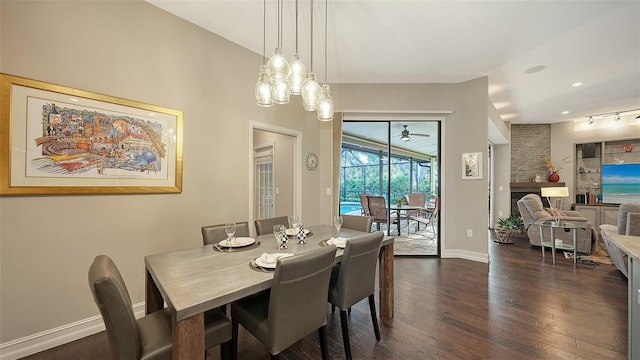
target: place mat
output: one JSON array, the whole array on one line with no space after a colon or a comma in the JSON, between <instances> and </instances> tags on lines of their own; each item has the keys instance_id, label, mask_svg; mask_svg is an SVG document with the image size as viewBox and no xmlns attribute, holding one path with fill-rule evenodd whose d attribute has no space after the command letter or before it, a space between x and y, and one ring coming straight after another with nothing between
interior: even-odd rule
<instances>
[{"instance_id":1,"label":"place mat","mask_svg":"<svg viewBox=\"0 0 640 360\"><path fill-rule=\"evenodd\" d=\"M328 241L331 239L324 239L326 240L321 240L319 243L320 246L325 246L329 245ZM337 246L338 249L344 249L344 247Z\"/></svg>"},{"instance_id":2,"label":"place mat","mask_svg":"<svg viewBox=\"0 0 640 360\"><path fill-rule=\"evenodd\" d=\"M233 252L245 251L257 248L261 245L260 241L256 240L253 244L247 246L241 247L234 247L230 248L228 247L222 247L216 243L212 245L214 250L220 252L224 253Z\"/></svg>"},{"instance_id":3,"label":"place mat","mask_svg":"<svg viewBox=\"0 0 640 360\"><path fill-rule=\"evenodd\" d=\"M270 273L274 272L275 268L271 269L267 268L264 268L259 266L255 263L255 259L251 259L249 263L249 267L253 270L266 273Z\"/></svg>"}]
</instances>

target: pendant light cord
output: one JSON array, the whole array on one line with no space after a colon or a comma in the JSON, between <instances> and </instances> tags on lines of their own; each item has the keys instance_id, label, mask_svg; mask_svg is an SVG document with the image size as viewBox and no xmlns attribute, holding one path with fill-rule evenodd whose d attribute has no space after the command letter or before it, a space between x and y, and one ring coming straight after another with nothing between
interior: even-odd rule
<instances>
[{"instance_id":1,"label":"pendant light cord","mask_svg":"<svg viewBox=\"0 0 640 360\"><path fill-rule=\"evenodd\" d=\"M325 52L324 67L325 83L328 83L327 64L327 38L328 26L327 28L328 20L328 0L325 0L325 44L324 42Z\"/></svg>"},{"instance_id":2,"label":"pendant light cord","mask_svg":"<svg viewBox=\"0 0 640 360\"><path fill-rule=\"evenodd\" d=\"M263 65L265 65L266 61L266 0L263 0L263 53L262 51L263 57Z\"/></svg>"},{"instance_id":3,"label":"pendant light cord","mask_svg":"<svg viewBox=\"0 0 640 360\"><path fill-rule=\"evenodd\" d=\"M311 47L311 58L310 62L311 72L313 72L313 12L314 4L313 0L311 0L311 39L310 43Z\"/></svg>"},{"instance_id":4,"label":"pendant light cord","mask_svg":"<svg viewBox=\"0 0 640 360\"><path fill-rule=\"evenodd\" d=\"M295 54L296 54L300 53L298 51L298 0L296 0L295 3Z\"/></svg>"}]
</instances>

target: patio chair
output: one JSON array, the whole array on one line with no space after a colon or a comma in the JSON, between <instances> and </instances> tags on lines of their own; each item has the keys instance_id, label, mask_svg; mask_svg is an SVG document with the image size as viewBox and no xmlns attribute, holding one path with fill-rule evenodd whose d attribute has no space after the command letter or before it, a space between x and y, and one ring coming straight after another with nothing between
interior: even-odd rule
<instances>
[{"instance_id":1,"label":"patio chair","mask_svg":"<svg viewBox=\"0 0 640 360\"><path fill-rule=\"evenodd\" d=\"M377 230L380 230L380 224L397 224L399 233L400 222L397 217L389 218L389 212L387 207L385 198L381 196L367 196L368 206L370 214L373 218L373 222L377 224Z\"/></svg>"},{"instance_id":2,"label":"patio chair","mask_svg":"<svg viewBox=\"0 0 640 360\"><path fill-rule=\"evenodd\" d=\"M362 208L361 212L363 216L370 216L370 214L368 202L368 194L362 193L360 194L359 195Z\"/></svg>"}]
</instances>

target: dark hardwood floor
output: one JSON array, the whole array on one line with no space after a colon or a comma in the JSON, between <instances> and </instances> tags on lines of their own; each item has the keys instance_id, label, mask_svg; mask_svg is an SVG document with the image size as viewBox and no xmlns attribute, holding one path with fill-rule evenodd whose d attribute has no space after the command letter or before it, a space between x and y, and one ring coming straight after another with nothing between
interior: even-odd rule
<instances>
[{"instance_id":1,"label":"dark hardwood floor","mask_svg":"<svg viewBox=\"0 0 640 360\"><path fill-rule=\"evenodd\" d=\"M525 238L518 238L514 244L490 244L490 265L465 260L448 259L395 257L395 317L391 322L380 322L382 338L379 342L375 341L366 300L355 306L350 317L351 341L354 359L627 359L627 281L613 265L594 265L580 264L575 268L570 260L559 255L556 266L551 265L550 252L544 262L539 248L529 247ZM29 360L54 359L109 359L107 339L104 332L25 358ZM320 359L316 332L281 354L281 359ZM241 328L239 343L239 359L270 359L263 346ZM341 336L339 314L330 314L328 320L329 356L336 359L344 358ZM219 359L219 350L210 350L209 359Z\"/></svg>"}]
</instances>

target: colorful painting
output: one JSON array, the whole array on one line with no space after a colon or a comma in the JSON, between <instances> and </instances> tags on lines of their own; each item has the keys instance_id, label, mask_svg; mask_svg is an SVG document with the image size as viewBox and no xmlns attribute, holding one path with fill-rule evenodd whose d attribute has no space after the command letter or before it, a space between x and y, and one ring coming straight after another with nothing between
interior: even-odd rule
<instances>
[{"instance_id":1,"label":"colorful painting","mask_svg":"<svg viewBox=\"0 0 640 360\"><path fill-rule=\"evenodd\" d=\"M1 194L102 193L149 193L181 191L181 140L182 112L180 111L68 88L2 74L3 107L2 112L2 179Z\"/></svg>"}]
</instances>

